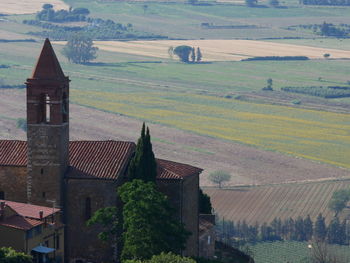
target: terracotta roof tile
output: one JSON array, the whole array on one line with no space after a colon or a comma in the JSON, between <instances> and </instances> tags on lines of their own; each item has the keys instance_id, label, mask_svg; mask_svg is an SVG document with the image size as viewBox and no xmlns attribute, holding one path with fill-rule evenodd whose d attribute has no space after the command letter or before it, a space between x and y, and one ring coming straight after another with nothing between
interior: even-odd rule
<instances>
[{"instance_id":1,"label":"terracotta roof tile","mask_svg":"<svg viewBox=\"0 0 350 263\"><path fill-rule=\"evenodd\" d=\"M124 171L135 149L135 144L131 142L113 141L72 141L69 148L70 158L70 166L79 171L89 176L106 179L116 179L120 173Z\"/></svg>"},{"instance_id":2,"label":"terracotta roof tile","mask_svg":"<svg viewBox=\"0 0 350 263\"><path fill-rule=\"evenodd\" d=\"M53 208L29 204L16 202L4 200L0 200L0 202L5 202L5 205L9 207L19 215L22 216L34 219L40 219L40 215L39 214L41 210L43 213L43 218L47 217L60 211L60 209Z\"/></svg>"},{"instance_id":3,"label":"terracotta roof tile","mask_svg":"<svg viewBox=\"0 0 350 263\"><path fill-rule=\"evenodd\" d=\"M36 226L43 224L43 222L42 221L23 217L18 215L14 215L14 216L9 217L1 221L0 220L0 225L4 226L18 229L23 230L28 230Z\"/></svg>"},{"instance_id":4,"label":"terracotta roof tile","mask_svg":"<svg viewBox=\"0 0 350 263\"><path fill-rule=\"evenodd\" d=\"M126 167L131 157L135 150L135 144L132 142L110 141L71 141L69 147L69 159L71 168L79 173L69 174L69 177L80 178L91 178L116 179L119 175ZM26 166L27 162L27 143L24 141L0 140L0 165L5 166ZM202 169L189 165L161 159L157 159L158 169L158 179L175 179L179 180L189 176L201 173Z\"/></svg>"},{"instance_id":5,"label":"terracotta roof tile","mask_svg":"<svg viewBox=\"0 0 350 263\"><path fill-rule=\"evenodd\" d=\"M195 175L200 173L204 170L200 168L199 168L186 164L179 163L167 160L159 159L157 159L158 170L158 174L157 178L160 179L182 179L189 176Z\"/></svg>"}]
</instances>

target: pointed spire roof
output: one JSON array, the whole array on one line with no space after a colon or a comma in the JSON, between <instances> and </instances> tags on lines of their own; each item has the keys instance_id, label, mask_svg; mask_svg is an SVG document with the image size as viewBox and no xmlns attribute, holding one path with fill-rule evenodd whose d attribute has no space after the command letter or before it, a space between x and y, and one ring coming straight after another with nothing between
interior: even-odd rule
<instances>
[{"instance_id":1,"label":"pointed spire roof","mask_svg":"<svg viewBox=\"0 0 350 263\"><path fill-rule=\"evenodd\" d=\"M65 78L64 74L57 58L50 42L48 38L46 38L42 50L35 67L31 78L36 79L60 79Z\"/></svg>"}]
</instances>

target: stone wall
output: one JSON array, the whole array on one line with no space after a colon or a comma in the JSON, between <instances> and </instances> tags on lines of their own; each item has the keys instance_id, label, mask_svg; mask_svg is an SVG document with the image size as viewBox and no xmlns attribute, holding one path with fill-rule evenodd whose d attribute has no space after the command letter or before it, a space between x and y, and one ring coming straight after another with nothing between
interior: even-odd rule
<instances>
[{"instance_id":1,"label":"stone wall","mask_svg":"<svg viewBox=\"0 0 350 263\"><path fill-rule=\"evenodd\" d=\"M8 166L0 166L0 192L4 192L6 200L27 203L26 186L27 171L26 167Z\"/></svg>"},{"instance_id":2,"label":"stone wall","mask_svg":"<svg viewBox=\"0 0 350 263\"><path fill-rule=\"evenodd\" d=\"M87 208L87 200L90 199L91 215L100 208L111 206L116 206L117 202L117 194L116 192L117 182L109 180L81 179L67 179L66 184L65 220L66 222L66 255L70 260L66 262L74 262L78 260L93 262L112 262L114 253L115 252L110 243L104 243L98 239L98 233L102 230L100 226L86 226L86 222L88 219Z\"/></svg>"}]
</instances>

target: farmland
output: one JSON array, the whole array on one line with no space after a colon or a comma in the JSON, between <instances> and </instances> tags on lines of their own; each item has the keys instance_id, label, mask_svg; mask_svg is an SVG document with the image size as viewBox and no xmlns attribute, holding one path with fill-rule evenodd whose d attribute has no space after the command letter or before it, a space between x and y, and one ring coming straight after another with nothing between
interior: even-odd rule
<instances>
[{"instance_id":1,"label":"farmland","mask_svg":"<svg viewBox=\"0 0 350 263\"><path fill-rule=\"evenodd\" d=\"M95 41L95 45L102 50L128 54L152 57L165 59L169 58L168 48L183 45L187 45L193 47L199 47L204 55L203 61L239 61L247 58L259 56L305 56L311 59L323 59L323 55L327 53L331 55L332 59L343 59L350 58L350 50L342 50L321 48L306 46L259 41L247 40L169 40L147 41L130 41L126 42L122 41ZM55 42L59 44L60 42ZM65 42L60 43L64 44Z\"/></svg>"},{"instance_id":2,"label":"farmland","mask_svg":"<svg viewBox=\"0 0 350 263\"><path fill-rule=\"evenodd\" d=\"M249 245L249 247L253 255L255 263L266 263L287 262L300 263L304 262L308 262L312 254L313 250L308 248L308 243L302 242L289 241L287 242L265 242ZM337 257L341 259L345 262L348 262L350 258L349 250L347 246L330 245L329 249L333 255L337 255Z\"/></svg>"},{"instance_id":3,"label":"farmland","mask_svg":"<svg viewBox=\"0 0 350 263\"><path fill-rule=\"evenodd\" d=\"M350 187L350 180L341 180L339 181L325 181L294 184L270 185L251 187L237 187L229 189L216 189L208 188L204 190L211 198L212 203L216 213L222 218L236 222L246 220L246 222L253 225L257 222L261 224L265 222L270 223L276 217L283 219L287 219L291 217L295 219L300 216L305 218L308 214L314 222L320 212L329 222L335 214L328 209L328 203L334 191L341 189L345 189ZM349 213L349 209L345 209L340 215L341 218Z\"/></svg>"},{"instance_id":4,"label":"farmland","mask_svg":"<svg viewBox=\"0 0 350 263\"><path fill-rule=\"evenodd\" d=\"M36 12L41 10L43 5L44 4L49 3L53 5L55 9L67 9L70 7L62 1L60 0L23 0L19 1L5 0L1 0L0 5L0 13L5 14L27 14L36 13Z\"/></svg>"}]
</instances>

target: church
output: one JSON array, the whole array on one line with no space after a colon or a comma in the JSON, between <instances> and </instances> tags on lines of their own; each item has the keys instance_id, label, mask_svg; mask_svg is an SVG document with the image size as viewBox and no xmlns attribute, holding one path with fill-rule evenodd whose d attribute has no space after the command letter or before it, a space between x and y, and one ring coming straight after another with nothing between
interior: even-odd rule
<instances>
[{"instance_id":1,"label":"church","mask_svg":"<svg viewBox=\"0 0 350 263\"><path fill-rule=\"evenodd\" d=\"M136 146L134 142L116 141L69 141L69 78L64 75L50 42L47 38L31 77L26 80L27 126L27 141L11 140L0 140L0 198L9 201L26 203L34 205L50 207L54 206L62 211L61 220L65 227L64 235L65 255L60 261L73 263L96 262L111 262L115 260L116 249L113 245L104 243L96 237L100 230L98 226L87 227L86 222L96 210L103 207L118 206L116 188L126 181L129 162L134 155ZM157 159L157 184L160 191L167 195L176 212L176 216L191 233L186 245L186 249L181 253L185 256L198 256L199 250L199 218L198 207L199 175L202 169L189 165L161 159Z\"/></svg>"}]
</instances>

